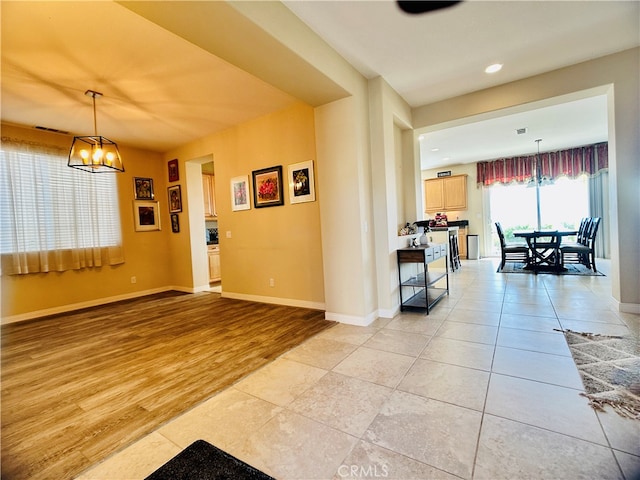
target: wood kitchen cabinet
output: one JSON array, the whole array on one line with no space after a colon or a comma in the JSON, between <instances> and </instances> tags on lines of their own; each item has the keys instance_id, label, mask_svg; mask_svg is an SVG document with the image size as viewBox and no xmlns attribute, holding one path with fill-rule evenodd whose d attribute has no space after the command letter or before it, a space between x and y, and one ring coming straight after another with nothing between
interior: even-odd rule
<instances>
[{"instance_id":1,"label":"wood kitchen cabinet","mask_svg":"<svg viewBox=\"0 0 640 480\"><path fill-rule=\"evenodd\" d=\"M209 282L215 282L221 280L220 258L219 248L216 244L216 246L209 246L208 249L209 277Z\"/></svg>"},{"instance_id":2,"label":"wood kitchen cabinet","mask_svg":"<svg viewBox=\"0 0 640 480\"><path fill-rule=\"evenodd\" d=\"M458 241L459 255L461 259L467 259L468 255L467 248L467 234L468 232L467 227L459 227L458 234Z\"/></svg>"},{"instance_id":3,"label":"wood kitchen cabinet","mask_svg":"<svg viewBox=\"0 0 640 480\"><path fill-rule=\"evenodd\" d=\"M467 209L467 175L456 175L452 176L424 180L425 208L425 212L430 213L465 210Z\"/></svg>"},{"instance_id":4,"label":"wood kitchen cabinet","mask_svg":"<svg viewBox=\"0 0 640 480\"><path fill-rule=\"evenodd\" d=\"M215 179L214 175L208 174L202 174L203 192L204 209L204 213L205 219L213 219L217 218L217 214L215 202Z\"/></svg>"}]
</instances>

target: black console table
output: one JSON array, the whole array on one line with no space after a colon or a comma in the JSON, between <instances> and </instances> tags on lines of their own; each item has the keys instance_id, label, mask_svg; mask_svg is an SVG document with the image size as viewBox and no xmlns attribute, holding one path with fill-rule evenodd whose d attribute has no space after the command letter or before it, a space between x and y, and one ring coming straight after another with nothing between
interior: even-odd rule
<instances>
[{"instance_id":1,"label":"black console table","mask_svg":"<svg viewBox=\"0 0 640 480\"><path fill-rule=\"evenodd\" d=\"M412 309L424 311L428 314L431 308L444 296L449 294L448 263L448 245L444 243L434 245L402 248L397 250L397 255L400 291L400 307L401 311ZM444 261L444 270L429 271L429 264L437 260ZM444 283L445 287L435 285L439 282Z\"/></svg>"}]
</instances>

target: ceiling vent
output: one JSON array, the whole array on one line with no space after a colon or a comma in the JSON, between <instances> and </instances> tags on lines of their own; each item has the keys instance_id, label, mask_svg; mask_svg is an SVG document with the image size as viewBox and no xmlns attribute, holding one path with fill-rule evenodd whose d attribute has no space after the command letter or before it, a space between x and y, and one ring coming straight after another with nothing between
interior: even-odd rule
<instances>
[{"instance_id":1,"label":"ceiling vent","mask_svg":"<svg viewBox=\"0 0 640 480\"><path fill-rule=\"evenodd\" d=\"M66 134L70 134L68 133L70 132L57 129L46 127L40 126L36 126L33 128L40 130L42 130L55 133Z\"/></svg>"},{"instance_id":2,"label":"ceiling vent","mask_svg":"<svg viewBox=\"0 0 640 480\"><path fill-rule=\"evenodd\" d=\"M520 135L527 133L527 128L518 128L517 130L516 128L516 132L519 136Z\"/></svg>"}]
</instances>

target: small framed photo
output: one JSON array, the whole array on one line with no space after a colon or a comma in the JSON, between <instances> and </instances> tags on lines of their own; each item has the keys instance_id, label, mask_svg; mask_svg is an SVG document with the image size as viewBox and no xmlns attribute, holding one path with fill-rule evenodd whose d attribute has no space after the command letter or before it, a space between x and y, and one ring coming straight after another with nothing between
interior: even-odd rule
<instances>
[{"instance_id":1,"label":"small framed photo","mask_svg":"<svg viewBox=\"0 0 640 480\"><path fill-rule=\"evenodd\" d=\"M160 230L160 226L159 203L156 201L134 201L134 219L135 231L151 231Z\"/></svg>"},{"instance_id":2,"label":"small framed photo","mask_svg":"<svg viewBox=\"0 0 640 480\"><path fill-rule=\"evenodd\" d=\"M134 177L134 196L135 200L154 200L153 179L149 178Z\"/></svg>"},{"instance_id":3,"label":"small framed photo","mask_svg":"<svg viewBox=\"0 0 640 480\"><path fill-rule=\"evenodd\" d=\"M176 213L170 215L172 232L174 233L178 233L180 232L179 219L179 215Z\"/></svg>"},{"instance_id":4,"label":"small framed photo","mask_svg":"<svg viewBox=\"0 0 640 480\"><path fill-rule=\"evenodd\" d=\"M232 211L250 210L250 203L249 182L248 175L231 178L230 182L231 184L231 203Z\"/></svg>"},{"instance_id":5,"label":"small framed photo","mask_svg":"<svg viewBox=\"0 0 640 480\"><path fill-rule=\"evenodd\" d=\"M181 190L180 184L175 186L168 187L169 211L169 213L177 213L182 211Z\"/></svg>"},{"instance_id":6,"label":"small framed photo","mask_svg":"<svg viewBox=\"0 0 640 480\"><path fill-rule=\"evenodd\" d=\"M314 178L313 161L305 161L288 166L289 199L291 204L310 202L315 201L315 191Z\"/></svg>"},{"instance_id":7,"label":"small framed photo","mask_svg":"<svg viewBox=\"0 0 640 480\"><path fill-rule=\"evenodd\" d=\"M173 159L168 162L168 174L169 182L174 182L179 181L179 174L178 161L177 159Z\"/></svg>"},{"instance_id":8,"label":"small framed photo","mask_svg":"<svg viewBox=\"0 0 640 480\"><path fill-rule=\"evenodd\" d=\"M259 208L283 205L284 201L282 178L282 166L275 166L252 172L253 180L253 185L254 207Z\"/></svg>"}]
</instances>

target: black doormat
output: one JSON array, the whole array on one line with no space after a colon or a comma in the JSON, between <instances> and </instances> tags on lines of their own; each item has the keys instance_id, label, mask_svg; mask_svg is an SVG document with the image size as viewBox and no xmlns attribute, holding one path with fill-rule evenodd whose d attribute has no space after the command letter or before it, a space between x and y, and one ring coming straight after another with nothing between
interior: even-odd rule
<instances>
[{"instance_id":1,"label":"black doormat","mask_svg":"<svg viewBox=\"0 0 640 480\"><path fill-rule=\"evenodd\" d=\"M275 480L274 478L260 471L246 463L202 440L198 440L192 444L146 478L145 480Z\"/></svg>"}]
</instances>

